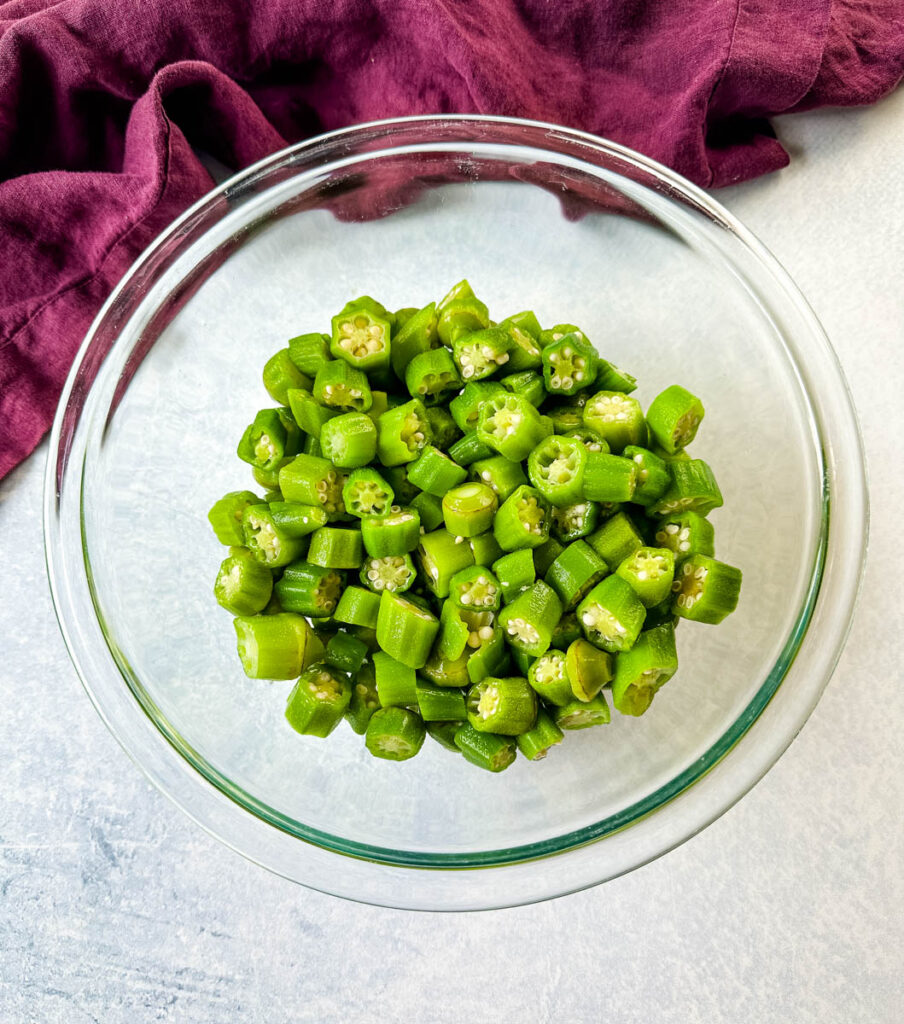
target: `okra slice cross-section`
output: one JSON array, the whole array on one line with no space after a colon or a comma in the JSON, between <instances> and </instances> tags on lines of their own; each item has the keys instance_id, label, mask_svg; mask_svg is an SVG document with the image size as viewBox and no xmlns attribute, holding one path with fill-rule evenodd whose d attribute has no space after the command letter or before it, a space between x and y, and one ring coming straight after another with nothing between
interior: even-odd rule
<instances>
[{"instance_id":1,"label":"okra slice cross-section","mask_svg":"<svg viewBox=\"0 0 904 1024\"><path fill-rule=\"evenodd\" d=\"M270 568L285 566L302 555L306 544L305 539L292 536L276 525L269 507L264 504L245 507L242 520L244 545L259 562Z\"/></svg>"},{"instance_id":2,"label":"okra slice cross-section","mask_svg":"<svg viewBox=\"0 0 904 1024\"><path fill-rule=\"evenodd\" d=\"M492 527L499 500L492 488L481 482L468 482L448 490L443 497L442 504L445 527L454 537L473 537L485 532Z\"/></svg>"},{"instance_id":3,"label":"okra slice cross-section","mask_svg":"<svg viewBox=\"0 0 904 1024\"><path fill-rule=\"evenodd\" d=\"M360 571L361 583L378 594L384 590L401 593L408 590L415 582L416 570L409 554L365 558Z\"/></svg>"},{"instance_id":4,"label":"okra slice cross-section","mask_svg":"<svg viewBox=\"0 0 904 1024\"><path fill-rule=\"evenodd\" d=\"M686 447L693 441L704 414L704 408L700 399L679 385L672 385L656 396L648 409L646 418L649 430L658 445L667 452L672 454Z\"/></svg>"},{"instance_id":5,"label":"okra slice cross-section","mask_svg":"<svg viewBox=\"0 0 904 1024\"><path fill-rule=\"evenodd\" d=\"M501 586L493 573L483 565L476 565L458 572L450 581L449 599L457 606L465 610L498 610L501 602Z\"/></svg>"},{"instance_id":6,"label":"okra slice cross-section","mask_svg":"<svg viewBox=\"0 0 904 1024\"><path fill-rule=\"evenodd\" d=\"M365 745L371 754L382 759L397 761L407 760L415 756L420 750L423 744L426 732L423 720L419 715L405 708L399 707L390 707L377 710L369 721L365 736Z\"/></svg>"},{"instance_id":7,"label":"okra slice cross-section","mask_svg":"<svg viewBox=\"0 0 904 1024\"><path fill-rule=\"evenodd\" d=\"M559 706L567 705L575 699L567 671L566 654L559 650L552 649L547 651L533 662L529 669L527 677L529 683L545 702Z\"/></svg>"},{"instance_id":8,"label":"okra slice cross-section","mask_svg":"<svg viewBox=\"0 0 904 1024\"><path fill-rule=\"evenodd\" d=\"M492 374L509 361L509 352L513 345L513 339L505 329L491 327L461 335L453 342L452 353L464 381L478 381Z\"/></svg>"},{"instance_id":9,"label":"okra slice cross-section","mask_svg":"<svg viewBox=\"0 0 904 1024\"><path fill-rule=\"evenodd\" d=\"M667 623L642 632L632 649L617 655L614 680L612 686L613 703L621 714L637 716L645 712L650 705L656 692L673 676L678 666L673 624Z\"/></svg>"},{"instance_id":10,"label":"okra slice cross-section","mask_svg":"<svg viewBox=\"0 0 904 1024\"><path fill-rule=\"evenodd\" d=\"M346 478L335 469L329 460L314 455L300 454L279 470L279 487L286 501L322 507L331 520L343 512L345 508L341 492Z\"/></svg>"},{"instance_id":11,"label":"okra slice cross-section","mask_svg":"<svg viewBox=\"0 0 904 1024\"><path fill-rule=\"evenodd\" d=\"M670 548L674 554L677 563L694 554L714 556L714 528L706 518L695 512L687 512L677 515L668 517L657 523L654 537L658 546Z\"/></svg>"},{"instance_id":12,"label":"okra slice cross-section","mask_svg":"<svg viewBox=\"0 0 904 1024\"><path fill-rule=\"evenodd\" d=\"M323 645L303 615L281 612L274 614L264 614L236 617L233 621L236 634L238 656L248 678L279 680L297 678L301 672L323 655Z\"/></svg>"},{"instance_id":13,"label":"okra slice cross-section","mask_svg":"<svg viewBox=\"0 0 904 1024\"><path fill-rule=\"evenodd\" d=\"M516 741L517 747L528 760L535 761L544 759L551 748L562 741L564 734L547 712L540 708L537 717L536 722L532 729L517 736Z\"/></svg>"},{"instance_id":14,"label":"okra slice cross-section","mask_svg":"<svg viewBox=\"0 0 904 1024\"><path fill-rule=\"evenodd\" d=\"M577 608L577 616L587 638L594 645L612 653L629 649L637 639L644 621L645 609L630 585L618 576L613 575L606 578L596 585Z\"/></svg>"},{"instance_id":15,"label":"okra slice cross-section","mask_svg":"<svg viewBox=\"0 0 904 1024\"><path fill-rule=\"evenodd\" d=\"M546 390L551 394L570 396L594 384L597 370L598 357L595 350L580 333L571 332L543 348L541 355Z\"/></svg>"},{"instance_id":16,"label":"okra slice cross-section","mask_svg":"<svg viewBox=\"0 0 904 1024\"><path fill-rule=\"evenodd\" d=\"M521 485L505 501L499 509L493 522L493 533L500 547L505 551L510 552L522 548L536 548L547 540L549 532L549 515L547 503L539 491L526 485Z\"/></svg>"},{"instance_id":17,"label":"okra slice cross-section","mask_svg":"<svg viewBox=\"0 0 904 1024\"><path fill-rule=\"evenodd\" d=\"M333 418L323 424L320 435L320 441L325 459L329 459L336 467L347 469L359 468L367 465L376 456L377 436L377 429L372 419L366 413L346 413Z\"/></svg>"},{"instance_id":18,"label":"okra slice cross-section","mask_svg":"<svg viewBox=\"0 0 904 1024\"><path fill-rule=\"evenodd\" d=\"M490 772L497 773L503 771L513 763L517 755L516 741L509 736L479 731L466 721L454 734L454 742L465 758L471 763Z\"/></svg>"},{"instance_id":19,"label":"okra slice cross-section","mask_svg":"<svg viewBox=\"0 0 904 1024\"><path fill-rule=\"evenodd\" d=\"M671 482L666 491L649 508L649 513L655 516L671 516L681 512L694 511L704 515L723 504L723 498L711 468L704 460L698 459L675 460L670 464Z\"/></svg>"},{"instance_id":20,"label":"okra slice cross-section","mask_svg":"<svg viewBox=\"0 0 904 1024\"><path fill-rule=\"evenodd\" d=\"M253 615L261 611L269 602L272 589L273 577L269 568L254 557L250 551L243 547L232 547L229 556L222 562L215 581L214 592L216 599L221 606L234 615Z\"/></svg>"},{"instance_id":21,"label":"okra slice cross-section","mask_svg":"<svg viewBox=\"0 0 904 1024\"><path fill-rule=\"evenodd\" d=\"M382 650L403 664L416 669L421 668L427 661L439 627L439 622L437 618L414 603L398 594L384 589L381 599L377 625L377 639Z\"/></svg>"},{"instance_id":22,"label":"okra slice cross-section","mask_svg":"<svg viewBox=\"0 0 904 1024\"><path fill-rule=\"evenodd\" d=\"M535 724L538 708L537 694L523 677L500 678L488 677L473 686L468 692L466 700L468 721L478 732L487 732L503 735L516 736L531 729Z\"/></svg>"},{"instance_id":23,"label":"okra slice cross-section","mask_svg":"<svg viewBox=\"0 0 904 1024\"><path fill-rule=\"evenodd\" d=\"M303 672L288 698L285 716L292 728L299 733L325 738L332 732L343 718L352 696L351 684L345 674L337 671L323 662L312 666Z\"/></svg>"},{"instance_id":24,"label":"okra slice cross-section","mask_svg":"<svg viewBox=\"0 0 904 1024\"><path fill-rule=\"evenodd\" d=\"M357 300L349 304L336 316L332 318L332 332L330 351L335 358L344 360L359 370L372 371L389 366L391 329L389 318L379 304L368 301Z\"/></svg>"},{"instance_id":25,"label":"okra slice cross-section","mask_svg":"<svg viewBox=\"0 0 904 1024\"><path fill-rule=\"evenodd\" d=\"M418 399L413 399L407 403L388 410L379 417L378 424L377 456L384 466L391 467L414 461L423 447L432 441L432 432L423 403Z\"/></svg>"},{"instance_id":26,"label":"okra slice cross-section","mask_svg":"<svg viewBox=\"0 0 904 1024\"><path fill-rule=\"evenodd\" d=\"M208 514L208 518L215 535L220 543L230 546L240 546L244 544L244 535L242 525L243 514L246 508L261 504L260 498L251 491L228 492L212 506Z\"/></svg>"},{"instance_id":27,"label":"okra slice cross-section","mask_svg":"<svg viewBox=\"0 0 904 1024\"><path fill-rule=\"evenodd\" d=\"M695 554L681 563L672 585L674 596L673 608L677 615L687 619L712 624L718 624L737 607L742 579L741 570L705 555Z\"/></svg>"},{"instance_id":28,"label":"okra slice cross-section","mask_svg":"<svg viewBox=\"0 0 904 1024\"><path fill-rule=\"evenodd\" d=\"M317 566L304 561L298 561L287 567L282 576L274 585L274 592L285 610L315 617L321 618L331 615L335 610L342 589L343 577L336 569Z\"/></svg>"},{"instance_id":29,"label":"okra slice cross-section","mask_svg":"<svg viewBox=\"0 0 904 1024\"><path fill-rule=\"evenodd\" d=\"M361 532L365 550L371 557L382 558L390 556L402 556L416 549L420 541L420 516L415 509L404 509L394 504L384 515L367 515L361 518Z\"/></svg>"},{"instance_id":30,"label":"okra slice cross-section","mask_svg":"<svg viewBox=\"0 0 904 1024\"><path fill-rule=\"evenodd\" d=\"M632 397L616 391L599 391L589 399L583 409L583 420L585 425L597 431L607 443L613 453L620 454L628 445L642 445L646 439L646 424L640 404Z\"/></svg>"},{"instance_id":31,"label":"okra slice cross-section","mask_svg":"<svg viewBox=\"0 0 904 1024\"><path fill-rule=\"evenodd\" d=\"M674 576L675 566L674 553L667 548L640 547L620 563L616 569L616 574L622 578L630 585L646 608L659 604L669 596Z\"/></svg>"},{"instance_id":32,"label":"okra slice cross-section","mask_svg":"<svg viewBox=\"0 0 904 1024\"><path fill-rule=\"evenodd\" d=\"M607 724L611 721L611 715L610 710L604 694L600 692L589 701L585 702L577 699L563 706L554 708L554 722L562 729L568 731L582 729Z\"/></svg>"},{"instance_id":33,"label":"okra slice cross-section","mask_svg":"<svg viewBox=\"0 0 904 1024\"><path fill-rule=\"evenodd\" d=\"M525 459L533 448L550 432L546 429L539 413L526 399L514 394L502 393L492 396L481 408L476 429L478 440L514 462Z\"/></svg>"},{"instance_id":34,"label":"okra slice cross-section","mask_svg":"<svg viewBox=\"0 0 904 1024\"><path fill-rule=\"evenodd\" d=\"M349 514L361 519L371 516L381 516L388 512L392 506L394 497L394 490L376 470L368 467L354 470L345 481L342 488L342 497L344 508Z\"/></svg>"},{"instance_id":35,"label":"okra slice cross-section","mask_svg":"<svg viewBox=\"0 0 904 1024\"><path fill-rule=\"evenodd\" d=\"M540 442L528 455L528 473L530 481L551 504L557 506L570 505L580 501L584 496L584 477L588 459L588 452L582 443L576 439L553 435Z\"/></svg>"},{"instance_id":36,"label":"okra slice cross-section","mask_svg":"<svg viewBox=\"0 0 904 1024\"><path fill-rule=\"evenodd\" d=\"M515 598L500 612L499 623L509 644L534 657L539 657L549 648L553 632L563 612L561 601L552 588L543 581L537 581Z\"/></svg>"}]
</instances>

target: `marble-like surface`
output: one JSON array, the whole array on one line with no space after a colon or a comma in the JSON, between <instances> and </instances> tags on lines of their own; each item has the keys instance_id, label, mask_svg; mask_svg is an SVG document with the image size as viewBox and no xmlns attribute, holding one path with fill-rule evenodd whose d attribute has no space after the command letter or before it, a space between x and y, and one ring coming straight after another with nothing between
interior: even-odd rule
<instances>
[{"instance_id":1,"label":"marble-like surface","mask_svg":"<svg viewBox=\"0 0 904 1024\"><path fill-rule=\"evenodd\" d=\"M57 629L45 580L39 501L46 445L0 487L0 1020L12 1024L286 1022L595 1022L614 1024L788 1024L899 1021L904 1003L904 720L900 640L904 632L901 558L904 296L901 268L904 251L904 90L873 109L816 113L779 120L778 131L795 158L789 170L718 195L779 257L814 305L837 349L859 408L872 478L872 536L864 593L848 646L820 705L790 750L751 794L705 832L659 861L597 889L533 907L458 916L412 914L354 905L298 887L247 863L203 833L146 782L99 720L77 681Z\"/></svg>"}]
</instances>

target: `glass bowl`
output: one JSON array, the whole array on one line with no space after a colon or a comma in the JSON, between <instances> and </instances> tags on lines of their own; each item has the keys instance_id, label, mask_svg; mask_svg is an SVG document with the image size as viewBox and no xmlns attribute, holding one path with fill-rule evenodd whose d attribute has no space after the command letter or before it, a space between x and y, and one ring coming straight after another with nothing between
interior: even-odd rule
<instances>
[{"instance_id":1,"label":"glass bowl","mask_svg":"<svg viewBox=\"0 0 904 1024\"><path fill-rule=\"evenodd\" d=\"M149 778L202 826L248 858L306 886L356 900L404 908L464 910L528 903L586 887L635 868L701 830L755 784L791 741L815 705L842 648L857 593L866 542L866 492L858 429L842 373L813 313L773 257L717 203L670 171L622 147L565 128L504 118L438 117L381 122L332 133L283 151L227 181L185 213L134 265L99 314L76 360L57 414L47 472L45 518L48 570L60 624L76 668L103 719ZM483 773L429 740L416 760L402 764L375 760L344 725L326 741L296 735L282 719L289 684L247 680L236 658L231 618L214 603L210 587L223 553L210 532L205 511L224 492L252 485L234 447L257 408L272 405L259 383L262 363L292 335L321 328L351 295L372 293L392 308L435 300L466 275L497 318L530 306L544 323L578 322L605 356L639 377L643 405L670 382L684 382L703 398L708 414L693 448L712 464L726 501L715 514L717 556L744 569L740 608L718 628L684 623L678 633L680 669L643 716L574 734L539 765L520 760L501 776Z\"/></svg>"}]
</instances>

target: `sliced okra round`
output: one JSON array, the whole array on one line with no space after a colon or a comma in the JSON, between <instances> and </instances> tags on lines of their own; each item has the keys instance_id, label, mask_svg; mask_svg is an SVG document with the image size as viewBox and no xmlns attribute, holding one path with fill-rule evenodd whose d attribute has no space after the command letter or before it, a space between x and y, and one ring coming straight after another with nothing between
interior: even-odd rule
<instances>
[{"instance_id":1,"label":"sliced okra round","mask_svg":"<svg viewBox=\"0 0 904 1024\"><path fill-rule=\"evenodd\" d=\"M548 393L569 396L594 384L597 368L597 352L577 333L571 332L543 348L541 352L544 381Z\"/></svg>"},{"instance_id":2,"label":"sliced okra round","mask_svg":"<svg viewBox=\"0 0 904 1024\"><path fill-rule=\"evenodd\" d=\"M671 483L665 492L648 509L650 515L666 517L693 510L703 516L723 504L723 498L711 468L704 460L699 459L675 460L670 465Z\"/></svg>"},{"instance_id":3,"label":"sliced okra round","mask_svg":"<svg viewBox=\"0 0 904 1024\"><path fill-rule=\"evenodd\" d=\"M589 456L587 450L578 440L556 435L544 439L528 455L528 475L532 484L554 506L572 505L584 497L584 478Z\"/></svg>"},{"instance_id":4,"label":"sliced okra round","mask_svg":"<svg viewBox=\"0 0 904 1024\"><path fill-rule=\"evenodd\" d=\"M343 474L337 471L329 460L314 455L300 454L280 469L279 484L284 500L308 505L321 506L331 521L346 511L341 492L346 480Z\"/></svg>"},{"instance_id":5,"label":"sliced okra round","mask_svg":"<svg viewBox=\"0 0 904 1024\"><path fill-rule=\"evenodd\" d=\"M613 453L620 454L627 445L644 445L647 435L647 427L640 404L633 397L614 391L599 391L588 400L583 409L583 421L585 425L596 431L604 438Z\"/></svg>"},{"instance_id":6,"label":"sliced okra round","mask_svg":"<svg viewBox=\"0 0 904 1024\"><path fill-rule=\"evenodd\" d=\"M587 702L575 699L563 706L555 708L554 721L562 729L568 731L608 724L611 719L611 713L604 694L600 692Z\"/></svg>"},{"instance_id":7,"label":"sliced okra round","mask_svg":"<svg viewBox=\"0 0 904 1024\"><path fill-rule=\"evenodd\" d=\"M367 467L353 470L343 484L341 491L344 510L349 514L360 519L370 516L381 516L387 514L393 506L394 494L392 487L376 470Z\"/></svg>"},{"instance_id":8,"label":"sliced okra round","mask_svg":"<svg viewBox=\"0 0 904 1024\"><path fill-rule=\"evenodd\" d=\"M385 309L359 300L349 304L336 316L332 318L332 331L330 350L334 358L343 360L356 369L370 372L389 365L391 326Z\"/></svg>"},{"instance_id":9,"label":"sliced okra round","mask_svg":"<svg viewBox=\"0 0 904 1024\"><path fill-rule=\"evenodd\" d=\"M513 344L511 336L506 330L496 327L488 327L477 331L459 335L453 343L452 354L463 381L479 381L495 373L509 361L509 352Z\"/></svg>"},{"instance_id":10,"label":"sliced okra round","mask_svg":"<svg viewBox=\"0 0 904 1024\"><path fill-rule=\"evenodd\" d=\"M554 705L563 706L575 700L566 666L566 657L563 651L550 649L534 661L528 671L527 678L529 683L543 701Z\"/></svg>"},{"instance_id":11,"label":"sliced okra round","mask_svg":"<svg viewBox=\"0 0 904 1024\"><path fill-rule=\"evenodd\" d=\"M432 441L432 432L423 403L417 398L412 401L388 410L379 417L377 426L378 430L377 455L384 466L390 467L402 465L416 459L421 449Z\"/></svg>"},{"instance_id":12,"label":"sliced okra round","mask_svg":"<svg viewBox=\"0 0 904 1024\"><path fill-rule=\"evenodd\" d=\"M644 621L645 609L630 585L618 576L613 575L606 578L596 585L578 606L577 616L587 639L594 645L612 653L627 650L632 646L640 632Z\"/></svg>"},{"instance_id":13,"label":"sliced okra round","mask_svg":"<svg viewBox=\"0 0 904 1024\"><path fill-rule=\"evenodd\" d=\"M338 468L349 469L359 468L367 465L376 456L377 432L374 422L366 413L346 413L330 419L323 424L320 435L320 441L324 457L328 459Z\"/></svg>"},{"instance_id":14,"label":"sliced okra round","mask_svg":"<svg viewBox=\"0 0 904 1024\"><path fill-rule=\"evenodd\" d=\"M519 750L529 761L536 761L544 759L552 747L563 740L564 734L547 712L540 708L534 727L516 738L516 743Z\"/></svg>"},{"instance_id":15,"label":"sliced okra round","mask_svg":"<svg viewBox=\"0 0 904 1024\"><path fill-rule=\"evenodd\" d=\"M467 718L472 727L480 732L488 732L500 735L516 736L531 729L535 723L538 709L537 695L523 677L500 678L488 677L471 687L466 697Z\"/></svg>"},{"instance_id":16,"label":"sliced okra round","mask_svg":"<svg viewBox=\"0 0 904 1024\"><path fill-rule=\"evenodd\" d=\"M632 649L617 655L612 691L614 705L621 714L635 716L645 713L656 693L675 673L678 665L674 636L674 627L670 624L663 624L641 633Z\"/></svg>"},{"instance_id":17,"label":"sliced okra round","mask_svg":"<svg viewBox=\"0 0 904 1024\"><path fill-rule=\"evenodd\" d=\"M392 761L403 761L413 757L421 750L426 732L423 720L414 712L402 707L390 707L377 710L369 721L365 736L365 745L373 756Z\"/></svg>"},{"instance_id":18,"label":"sliced okra round","mask_svg":"<svg viewBox=\"0 0 904 1024\"><path fill-rule=\"evenodd\" d=\"M447 348L436 348L416 355L407 366L405 373L405 382L410 395L425 402L436 402L443 393L456 390L461 386L461 379L455 362Z\"/></svg>"},{"instance_id":19,"label":"sliced okra round","mask_svg":"<svg viewBox=\"0 0 904 1024\"><path fill-rule=\"evenodd\" d=\"M503 550L509 552L522 548L536 548L547 541L549 533L549 508L545 499L539 491L523 484L513 492L500 507L493 522L493 530L495 538Z\"/></svg>"},{"instance_id":20,"label":"sliced okra round","mask_svg":"<svg viewBox=\"0 0 904 1024\"><path fill-rule=\"evenodd\" d=\"M274 592L284 610L320 618L331 615L336 608L343 587L343 578L340 572L334 569L314 565L300 560L287 567L282 576L274 585Z\"/></svg>"},{"instance_id":21,"label":"sliced okra round","mask_svg":"<svg viewBox=\"0 0 904 1024\"><path fill-rule=\"evenodd\" d=\"M222 562L215 581L214 592L217 601L221 606L234 615L253 615L263 610L270 600L273 582L273 575L269 568L254 557L250 551L244 547L234 547L230 549L229 556Z\"/></svg>"},{"instance_id":22,"label":"sliced okra round","mask_svg":"<svg viewBox=\"0 0 904 1024\"><path fill-rule=\"evenodd\" d=\"M402 556L416 549L420 541L420 516L416 510L393 505L384 515L363 516L361 520L361 530L364 547L368 555L377 558L392 556Z\"/></svg>"},{"instance_id":23,"label":"sliced okra round","mask_svg":"<svg viewBox=\"0 0 904 1024\"><path fill-rule=\"evenodd\" d=\"M303 672L288 698L285 716L292 728L298 733L325 738L332 732L343 718L351 699L351 685L347 677L324 663L313 665Z\"/></svg>"},{"instance_id":24,"label":"sliced okra round","mask_svg":"<svg viewBox=\"0 0 904 1024\"><path fill-rule=\"evenodd\" d=\"M679 385L672 385L656 396L648 409L646 418L650 433L658 445L668 453L674 453L688 446L694 439L704 414L704 408L700 399Z\"/></svg>"},{"instance_id":25,"label":"sliced okra round","mask_svg":"<svg viewBox=\"0 0 904 1024\"><path fill-rule=\"evenodd\" d=\"M634 551L616 567L615 573L630 585L646 608L659 604L667 598L670 594L675 571L675 561L673 552L668 548L642 547Z\"/></svg>"},{"instance_id":26,"label":"sliced okra round","mask_svg":"<svg viewBox=\"0 0 904 1024\"><path fill-rule=\"evenodd\" d=\"M690 620L712 624L717 624L735 609L738 602L743 573L739 569L705 555L695 554L683 561L676 572L672 588L674 596L673 606L676 614Z\"/></svg>"},{"instance_id":27,"label":"sliced okra round","mask_svg":"<svg viewBox=\"0 0 904 1024\"><path fill-rule=\"evenodd\" d=\"M459 571L450 581L449 599L458 607L464 610L487 610L496 611L500 607L502 591L499 582L491 571L481 564Z\"/></svg>"},{"instance_id":28,"label":"sliced okra round","mask_svg":"<svg viewBox=\"0 0 904 1024\"><path fill-rule=\"evenodd\" d=\"M598 523L600 506L598 502L585 500L571 504L560 506L554 506L551 510L551 531L554 537L562 543L567 544L585 537L594 532Z\"/></svg>"},{"instance_id":29,"label":"sliced okra round","mask_svg":"<svg viewBox=\"0 0 904 1024\"><path fill-rule=\"evenodd\" d=\"M670 548L674 554L677 562L696 554L714 556L714 528L706 518L695 512L686 512L676 515L667 517L656 524L654 536L657 546Z\"/></svg>"},{"instance_id":30,"label":"sliced okra round","mask_svg":"<svg viewBox=\"0 0 904 1024\"><path fill-rule=\"evenodd\" d=\"M415 582L416 570L409 554L378 557L366 556L360 570L360 577L362 584L378 594L385 590L400 593L407 591Z\"/></svg>"},{"instance_id":31,"label":"sliced okra round","mask_svg":"<svg viewBox=\"0 0 904 1024\"><path fill-rule=\"evenodd\" d=\"M516 741L510 737L475 729L470 722L465 722L455 733L454 742L465 758L471 763L490 772L497 773L503 771L513 763L517 755Z\"/></svg>"},{"instance_id":32,"label":"sliced okra round","mask_svg":"<svg viewBox=\"0 0 904 1024\"><path fill-rule=\"evenodd\" d=\"M574 698L584 702L590 701L613 679L613 662L612 655L597 648L583 639L577 639L569 645L565 656L566 670Z\"/></svg>"},{"instance_id":33,"label":"sliced okra round","mask_svg":"<svg viewBox=\"0 0 904 1024\"><path fill-rule=\"evenodd\" d=\"M548 433L537 410L526 400L517 395L505 393L491 396L481 408L476 429L477 439L502 455L514 461L520 461L526 458L531 451Z\"/></svg>"},{"instance_id":34,"label":"sliced okra round","mask_svg":"<svg viewBox=\"0 0 904 1024\"><path fill-rule=\"evenodd\" d=\"M487 485L480 482L468 482L452 488L445 493L442 500L443 514L446 528L454 537L472 537L485 532L492 526L498 503L497 494Z\"/></svg>"}]
</instances>

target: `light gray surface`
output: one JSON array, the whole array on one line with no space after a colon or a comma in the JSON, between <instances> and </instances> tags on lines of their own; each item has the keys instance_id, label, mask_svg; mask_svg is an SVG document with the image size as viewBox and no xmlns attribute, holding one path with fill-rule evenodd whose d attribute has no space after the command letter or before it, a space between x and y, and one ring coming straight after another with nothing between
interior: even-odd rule
<instances>
[{"instance_id":1,"label":"light gray surface","mask_svg":"<svg viewBox=\"0 0 904 1024\"><path fill-rule=\"evenodd\" d=\"M465 916L417 915L353 905L299 888L243 861L208 837L149 786L103 726L80 687L58 633L44 576L39 509L45 447L0 486L2 712L0 728L0 1022L63 1022L227 1021L474 1022L758 1022L892 1022L901 1018L904 933L904 722L900 641L904 628L901 548L904 300L904 192L899 171L904 162L903 91L872 110L818 113L782 120L777 127L795 159L791 169L718 195L779 257L814 305L837 349L860 411L872 478L873 523L864 594L847 650L820 705L791 750L749 796L705 832L658 862L597 889L534 907Z\"/></svg>"}]
</instances>

